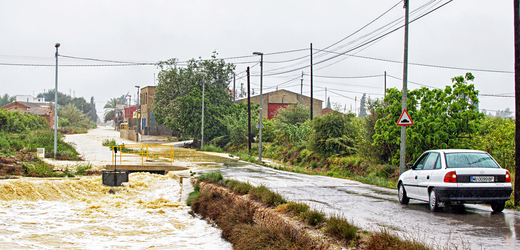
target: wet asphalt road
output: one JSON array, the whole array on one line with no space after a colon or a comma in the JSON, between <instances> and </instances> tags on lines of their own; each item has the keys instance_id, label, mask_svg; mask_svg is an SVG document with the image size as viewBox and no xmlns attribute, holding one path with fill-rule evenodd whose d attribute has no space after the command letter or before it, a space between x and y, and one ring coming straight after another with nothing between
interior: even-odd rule
<instances>
[{"instance_id":1,"label":"wet asphalt road","mask_svg":"<svg viewBox=\"0 0 520 250\"><path fill-rule=\"evenodd\" d=\"M221 170L224 177L248 182L254 185L262 184L283 195L287 200L304 202L314 209L330 214L340 214L354 222L359 227L372 231L384 227L404 235L442 246L453 244L460 249L520 249L520 212L506 210L502 213L493 214L490 206L480 205L465 205L465 212L458 212L448 208L436 213L430 211L427 203L411 201L409 205L401 205L397 198L397 190L388 189L348 180L322 176L306 175L276 170L258 165L245 164L241 166L236 166L225 167Z\"/></svg>"}]
</instances>

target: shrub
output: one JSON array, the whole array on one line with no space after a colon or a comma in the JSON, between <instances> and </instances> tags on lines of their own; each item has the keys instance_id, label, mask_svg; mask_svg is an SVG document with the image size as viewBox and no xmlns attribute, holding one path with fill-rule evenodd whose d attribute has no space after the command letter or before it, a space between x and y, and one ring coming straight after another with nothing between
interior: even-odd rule
<instances>
[{"instance_id":1,"label":"shrub","mask_svg":"<svg viewBox=\"0 0 520 250\"><path fill-rule=\"evenodd\" d=\"M300 213L300 217L305 220L308 224L312 226L316 226L324 221L325 221L325 217L322 213L315 211L307 211Z\"/></svg>"},{"instance_id":2,"label":"shrub","mask_svg":"<svg viewBox=\"0 0 520 250\"><path fill-rule=\"evenodd\" d=\"M217 183L223 180L223 177L220 171L211 171L213 172L208 172L201 175L197 178L200 181L207 181L213 183Z\"/></svg>"},{"instance_id":3,"label":"shrub","mask_svg":"<svg viewBox=\"0 0 520 250\"><path fill-rule=\"evenodd\" d=\"M309 210L309 206L308 205L304 203L288 202L286 205L288 210L296 212L298 214L305 212L306 212Z\"/></svg>"},{"instance_id":4,"label":"shrub","mask_svg":"<svg viewBox=\"0 0 520 250\"><path fill-rule=\"evenodd\" d=\"M189 194L186 202L188 206L192 206L191 205L194 199L200 195L200 192L196 191L195 191L193 192L192 192Z\"/></svg>"},{"instance_id":5,"label":"shrub","mask_svg":"<svg viewBox=\"0 0 520 250\"><path fill-rule=\"evenodd\" d=\"M340 216L332 216L331 218L327 220L327 226L325 230L326 232L331 234L338 238L342 239L347 241L355 239L357 236L357 232L358 228L344 219L339 217Z\"/></svg>"},{"instance_id":6,"label":"shrub","mask_svg":"<svg viewBox=\"0 0 520 250\"><path fill-rule=\"evenodd\" d=\"M263 185L260 185L260 186L253 188L249 193L251 196L262 201L268 205L269 206L275 206L286 203L288 202L278 194L273 192Z\"/></svg>"},{"instance_id":7,"label":"shrub","mask_svg":"<svg viewBox=\"0 0 520 250\"><path fill-rule=\"evenodd\" d=\"M344 114L333 112L323 116L317 117L313 120L312 127L312 133L310 139L310 148L318 154L324 157L341 154L349 155L353 153L354 139L356 135L355 129L352 123L353 114Z\"/></svg>"},{"instance_id":8,"label":"shrub","mask_svg":"<svg viewBox=\"0 0 520 250\"><path fill-rule=\"evenodd\" d=\"M204 147L200 150L203 151L216 152L221 153L223 152L222 148L220 146L216 146L212 144L207 144L209 145L202 146Z\"/></svg>"},{"instance_id":9,"label":"shrub","mask_svg":"<svg viewBox=\"0 0 520 250\"><path fill-rule=\"evenodd\" d=\"M370 250L389 249L412 250L427 250L431 248L424 244L413 239L411 240L404 240L398 237L397 235L389 233L385 228L379 232L373 233L369 238L365 249Z\"/></svg>"},{"instance_id":10,"label":"shrub","mask_svg":"<svg viewBox=\"0 0 520 250\"><path fill-rule=\"evenodd\" d=\"M227 179L226 184L234 193L241 194L248 194L254 187L248 183L246 183L234 180L228 180Z\"/></svg>"},{"instance_id":11,"label":"shrub","mask_svg":"<svg viewBox=\"0 0 520 250\"><path fill-rule=\"evenodd\" d=\"M84 175L86 172L86 170L88 170L92 168L92 166L89 162L88 164L81 164L77 166L76 170L76 174L80 175Z\"/></svg>"}]
</instances>

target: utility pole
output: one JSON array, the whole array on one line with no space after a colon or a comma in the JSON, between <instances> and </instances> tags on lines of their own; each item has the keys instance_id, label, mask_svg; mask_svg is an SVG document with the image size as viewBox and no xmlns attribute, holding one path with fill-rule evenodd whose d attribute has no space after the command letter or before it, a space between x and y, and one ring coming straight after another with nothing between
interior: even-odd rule
<instances>
[{"instance_id":1,"label":"utility pole","mask_svg":"<svg viewBox=\"0 0 520 250\"><path fill-rule=\"evenodd\" d=\"M514 195L514 201L517 206L520 202L520 141L520 76L520 0L514 0L514 28L515 50L515 126L516 124L515 133L515 166Z\"/></svg>"},{"instance_id":2,"label":"utility pole","mask_svg":"<svg viewBox=\"0 0 520 250\"><path fill-rule=\"evenodd\" d=\"M233 79L233 100L235 103L236 99L236 90L235 85L236 81L235 80L235 76L236 76L234 72Z\"/></svg>"},{"instance_id":3,"label":"utility pole","mask_svg":"<svg viewBox=\"0 0 520 250\"><path fill-rule=\"evenodd\" d=\"M58 111L57 107L58 101L58 55L59 57L58 48L60 47L60 43L56 43L55 46L56 50L55 55L56 62L55 73L55 85L54 112L54 157L56 160L57 150L57 137L58 119L57 115Z\"/></svg>"},{"instance_id":4,"label":"utility pole","mask_svg":"<svg viewBox=\"0 0 520 250\"><path fill-rule=\"evenodd\" d=\"M384 73L384 99L386 96L386 89L387 81L386 83L387 78L387 74L385 70Z\"/></svg>"},{"instance_id":5,"label":"utility pole","mask_svg":"<svg viewBox=\"0 0 520 250\"><path fill-rule=\"evenodd\" d=\"M403 72L403 79L402 100L402 113L407 107L407 88L408 54L408 38L409 4L409 0L404 0L405 16L405 24L404 31L405 35L404 40L404 49ZM401 175L405 170L406 158L405 160L406 146L406 126L401 126L401 132L400 155L400 159L399 174Z\"/></svg>"},{"instance_id":6,"label":"utility pole","mask_svg":"<svg viewBox=\"0 0 520 250\"><path fill-rule=\"evenodd\" d=\"M249 155L251 155L251 146L252 142L251 127L251 113L250 94L250 69L251 68L247 67L247 84L248 92L247 90L248 98L248 143Z\"/></svg>"},{"instance_id":7,"label":"utility pole","mask_svg":"<svg viewBox=\"0 0 520 250\"><path fill-rule=\"evenodd\" d=\"M324 102L328 101L327 100L327 88L325 88L325 97ZM326 103L326 105L327 105L327 104Z\"/></svg>"},{"instance_id":8,"label":"utility pole","mask_svg":"<svg viewBox=\"0 0 520 250\"><path fill-rule=\"evenodd\" d=\"M301 86L300 99L300 105L303 105L303 76L304 74L302 70L301 82Z\"/></svg>"},{"instance_id":9,"label":"utility pole","mask_svg":"<svg viewBox=\"0 0 520 250\"><path fill-rule=\"evenodd\" d=\"M310 93L310 120L314 119L313 118L313 54L312 43L310 43Z\"/></svg>"}]
</instances>

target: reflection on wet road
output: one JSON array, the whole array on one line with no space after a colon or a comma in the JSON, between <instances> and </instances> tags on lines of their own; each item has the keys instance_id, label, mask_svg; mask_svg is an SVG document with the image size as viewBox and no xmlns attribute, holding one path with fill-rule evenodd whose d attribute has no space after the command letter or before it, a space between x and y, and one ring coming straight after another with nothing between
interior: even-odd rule
<instances>
[{"instance_id":1,"label":"reflection on wet road","mask_svg":"<svg viewBox=\"0 0 520 250\"><path fill-rule=\"evenodd\" d=\"M520 249L520 213L506 210L502 213L493 214L490 207L482 205L466 205L465 213L458 213L449 208L435 214L429 211L428 204L419 202L412 202L408 205L401 205L397 199L397 191L364 184L348 180L322 176L314 176L276 170L255 165L248 165L240 167L226 167L221 170L225 178L231 178L257 185L263 184L283 195L288 200L304 202L308 204L313 208L328 214L340 214L351 220L357 225L365 229L376 230L382 226L416 237L444 245L449 243L474 249Z\"/></svg>"}]
</instances>

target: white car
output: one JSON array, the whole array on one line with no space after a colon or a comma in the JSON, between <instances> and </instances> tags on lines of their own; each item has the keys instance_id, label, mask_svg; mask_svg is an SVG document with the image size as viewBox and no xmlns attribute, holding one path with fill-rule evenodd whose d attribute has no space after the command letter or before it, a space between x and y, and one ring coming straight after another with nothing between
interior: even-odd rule
<instances>
[{"instance_id":1,"label":"white car","mask_svg":"<svg viewBox=\"0 0 520 250\"><path fill-rule=\"evenodd\" d=\"M397 185L400 204L408 204L409 199L414 199L429 202L430 210L434 212L448 204L461 205L465 203L483 203L490 204L494 212L501 212L504 208L506 201L510 199L510 195L513 190L511 183L511 176L509 172L501 167L487 152L475 150L465 150L446 149L442 150L432 150L424 152L413 165L408 164L406 168L411 168L399 177Z\"/></svg>"}]
</instances>

